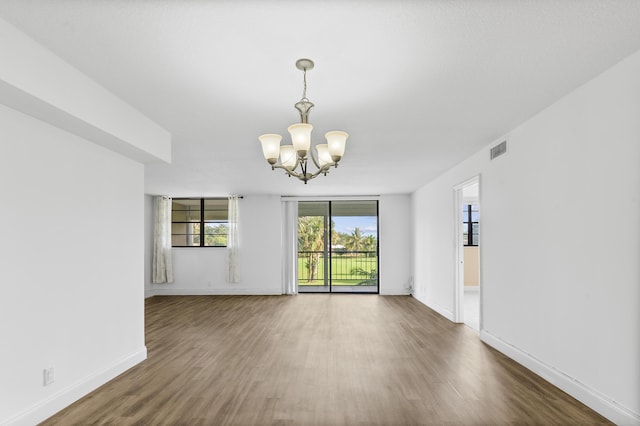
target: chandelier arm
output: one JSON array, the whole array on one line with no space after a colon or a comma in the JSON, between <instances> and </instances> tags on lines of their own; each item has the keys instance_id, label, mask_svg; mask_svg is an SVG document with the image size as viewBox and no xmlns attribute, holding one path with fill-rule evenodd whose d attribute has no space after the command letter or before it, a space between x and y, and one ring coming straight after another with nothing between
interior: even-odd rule
<instances>
[{"instance_id":1,"label":"chandelier arm","mask_svg":"<svg viewBox=\"0 0 640 426\"><path fill-rule=\"evenodd\" d=\"M299 173L294 170L295 169L290 169L286 167L282 166L276 166L274 167L284 169L286 174L290 176L292 176L298 179L306 182L309 179L306 179L306 175L303 171L303 173Z\"/></svg>"},{"instance_id":2,"label":"chandelier arm","mask_svg":"<svg viewBox=\"0 0 640 426\"><path fill-rule=\"evenodd\" d=\"M325 165L325 166L321 168L314 173L308 178L311 179L312 179L322 174L326 175L329 171L330 169L330 165Z\"/></svg>"},{"instance_id":3,"label":"chandelier arm","mask_svg":"<svg viewBox=\"0 0 640 426\"><path fill-rule=\"evenodd\" d=\"M302 173L299 173L294 170L281 165L274 165L273 168L283 169L287 175L292 176L302 181L306 182L322 174L327 174L330 170L331 165L328 164L323 167L319 168L316 172L312 174L308 174L304 168L302 169Z\"/></svg>"},{"instance_id":4,"label":"chandelier arm","mask_svg":"<svg viewBox=\"0 0 640 426\"><path fill-rule=\"evenodd\" d=\"M322 168L319 164L319 163L313 151L313 146L309 148L309 153L311 157L313 162L318 169Z\"/></svg>"},{"instance_id":5,"label":"chandelier arm","mask_svg":"<svg viewBox=\"0 0 640 426\"><path fill-rule=\"evenodd\" d=\"M287 175L295 177L301 179L300 175L297 173L296 173L294 169L291 169L281 165L278 164L271 167L274 169L278 168L279 169L283 169Z\"/></svg>"}]
</instances>

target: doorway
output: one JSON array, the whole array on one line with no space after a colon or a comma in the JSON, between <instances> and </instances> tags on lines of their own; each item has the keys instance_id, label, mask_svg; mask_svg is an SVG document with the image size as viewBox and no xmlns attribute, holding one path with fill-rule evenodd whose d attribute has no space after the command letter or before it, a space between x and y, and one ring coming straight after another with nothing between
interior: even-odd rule
<instances>
[{"instance_id":1,"label":"doorway","mask_svg":"<svg viewBox=\"0 0 640 426\"><path fill-rule=\"evenodd\" d=\"M298 292L305 293L379 293L378 201L356 200L352 201L298 201Z\"/></svg>"},{"instance_id":2,"label":"doorway","mask_svg":"<svg viewBox=\"0 0 640 426\"><path fill-rule=\"evenodd\" d=\"M456 255L455 310L455 316L456 322L463 323L477 331L481 330L481 313L480 244L481 239L480 228L480 178L477 176L454 187L455 200L456 232L455 236L456 246Z\"/></svg>"}]
</instances>

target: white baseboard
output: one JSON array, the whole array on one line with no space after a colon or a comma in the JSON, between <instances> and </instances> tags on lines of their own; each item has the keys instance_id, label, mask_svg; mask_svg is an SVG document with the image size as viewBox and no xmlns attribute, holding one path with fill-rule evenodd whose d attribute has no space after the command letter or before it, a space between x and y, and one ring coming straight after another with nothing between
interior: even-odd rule
<instances>
[{"instance_id":1,"label":"white baseboard","mask_svg":"<svg viewBox=\"0 0 640 426\"><path fill-rule=\"evenodd\" d=\"M163 295L167 296L194 295L282 295L282 291L280 288L276 289L254 288L230 288L206 289L208 288L192 289L166 288L159 288L152 290L155 295L161 296Z\"/></svg>"},{"instance_id":2,"label":"white baseboard","mask_svg":"<svg viewBox=\"0 0 640 426\"><path fill-rule=\"evenodd\" d=\"M621 405L607 396L571 377L525 352L493 335L486 330L482 330L479 335L481 340L562 390L616 424L621 425L640 425L640 415Z\"/></svg>"},{"instance_id":3,"label":"white baseboard","mask_svg":"<svg viewBox=\"0 0 640 426\"><path fill-rule=\"evenodd\" d=\"M174 296L187 295L281 295L283 294L282 290L254 288L232 289L182 289L168 288L166 289L154 289L145 291L145 298L152 297L158 295L170 295ZM410 290L396 289L389 291L381 291L379 295L388 296L411 296Z\"/></svg>"},{"instance_id":4,"label":"white baseboard","mask_svg":"<svg viewBox=\"0 0 640 426\"><path fill-rule=\"evenodd\" d=\"M110 366L95 372L64 388L6 420L0 421L0 426L11 425L33 425L41 422L114 378L147 358L147 349L144 347L138 351L115 362Z\"/></svg>"},{"instance_id":5,"label":"white baseboard","mask_svg":"<svg viewBox=\"0 0 640 426\"><path fill-rule=\"evenodd\" d=\"M411 295L417 300L444 317L450 321L455 322L453 312L449 310L434 302L430 301L423 295L419 293L415 292Z\"/></svg>"},{"instance_id":6,"label":"white baseboard","mask_svg":"<svg viewBox=\"0 0 640 426\"><path fill-rule=\"evenodd\" d=\"M381 289L379 294L385 296L407 296L411 295L411 294L410 290L406 289L399 289L385 290Z\"/></svg>"}]
</instances>

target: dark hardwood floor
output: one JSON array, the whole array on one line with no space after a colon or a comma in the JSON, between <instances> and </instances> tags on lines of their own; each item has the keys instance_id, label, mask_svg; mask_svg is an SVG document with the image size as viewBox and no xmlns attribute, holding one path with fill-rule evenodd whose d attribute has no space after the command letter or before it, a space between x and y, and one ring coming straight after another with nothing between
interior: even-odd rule
<instances>
[{"instance_id":1,"label":"dark hardwood floor","mask_svg":"<svg viewBox=\"0 0 640 426\"><path fill-rule=\"evenodd\" d=\"M545 381L481 342L475 332L463 325L451 323L412 298L369 295L344 295L309 294L296 296L204 296L154 297L146 301L146 339L148 359L47 420L46 425L100 424L235 425L442 425L559 424L609 424L607 420Z\"/></svg>"}]
</instances>

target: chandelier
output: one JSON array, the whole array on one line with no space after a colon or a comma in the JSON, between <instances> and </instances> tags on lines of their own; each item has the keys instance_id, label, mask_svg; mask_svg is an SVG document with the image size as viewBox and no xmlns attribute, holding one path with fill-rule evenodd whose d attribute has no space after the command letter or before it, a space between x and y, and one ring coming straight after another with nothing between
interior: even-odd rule
<instances>
[{"instance_id":1,"label":"chandelier","mask_svg":"<svg viewBox=\"0 0 640 426\"><path fill-rule=\"evenodd\" d=\"M300 123L293 124L287 128L291 136L292 145L280 145L283 136L276 134L264 134L258 137L262 145L263 155L274 171L277 168L284 169L287 175L296 177L305 183L321 174L326 175L332 166L336 167L344 154L345 147L348 134L342 131L331 131L324 134L328 143L315 145L315 153L311 146L311 133L313 126L308 123L309 112L314 105L306 96L307 85L306 78L307 71L314 68L314 62L309 59L298 59L295 66L303 72L303 79L304 85L302 99L294 105L300 115ZM308 171L308 160L309 156L315 166L315 171Z\"/></svg>"}]
</instances>

